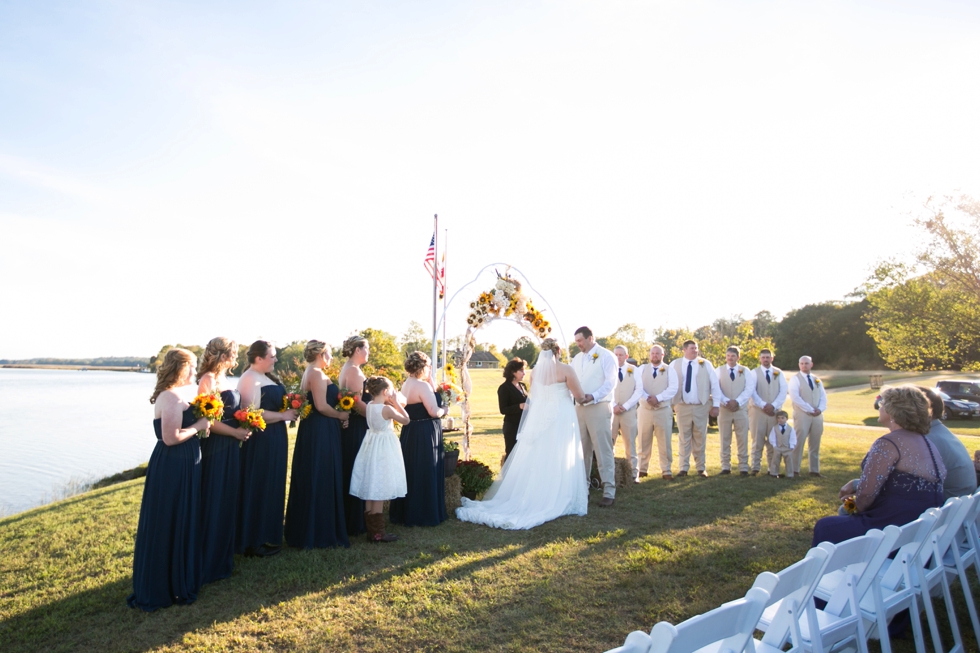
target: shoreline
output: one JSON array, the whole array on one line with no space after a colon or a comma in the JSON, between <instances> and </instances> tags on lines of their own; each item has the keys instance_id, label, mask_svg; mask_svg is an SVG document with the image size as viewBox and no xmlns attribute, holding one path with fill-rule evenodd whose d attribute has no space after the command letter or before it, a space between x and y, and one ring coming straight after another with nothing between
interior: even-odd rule
<instances>
[{"instance_id":1,"label":"shoreline","mask_svg":"<svg viewBox=\"0 0 980 653\"><path fill-rule=\"evenodd\" d=\"M143 372L146 368L135 367L113 366L72 365L62 365L54 364L50 365L36 364L6 363L8 364L0 364L0 369L27 369L50 370L89 371L137 372Z\"/></svg>"}]
</instances>

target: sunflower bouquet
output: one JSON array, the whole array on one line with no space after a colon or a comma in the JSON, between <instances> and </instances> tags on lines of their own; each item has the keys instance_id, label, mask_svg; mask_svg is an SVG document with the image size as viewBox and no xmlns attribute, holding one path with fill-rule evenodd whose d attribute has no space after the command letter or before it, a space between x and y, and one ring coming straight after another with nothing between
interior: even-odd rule
<instances>
[{"instance_id":1,"label":"sunflower bouquet","mask_svg":"<svg viewBox=\"0 0 980 653\"><path fill-rule=\"evenodd\" d=\"M237 422L237 427L247 429L251 434L256 430L263 430L267 427L263 415L264 411L261 409L241 408L233 414ZM241 440L238 446L242 446Z\"/></svg>"},{"instance_id":2,"label":"sunflower bouquet","mask_svg":"<svg viewBox=\"0 0 980 653\"><path fill-rule=\"evenodd\" d=\"M312 407L306 396L297 392L289 392L284 395L282 411L293 409L297 411L298 419L305 419L310 413ZM290 422L290 426L295 426L295 420Z\"/></svg>"},{"instance_id":3,"label":"sunflower bouquet","mask_svg":"<svg viewBox=\"0 0 980 653\"><path fill-rule=\"evenodd\" d=\"M338 397L338 402L335 406L335 409L342 412L350 412L353 410L358 394L346 388L341 388Z\"/></svg>"},{"instance_id":4,"label":"sunflower bouquet","mask_svg":"<svg viewBox=\"0 0 980 653\"><path fill-rule=\"evenodd\" d=\"M197 418L206 418L211 425L223 416L224 405L218 393L202 393L195 397L191 403L194 413ZM197 431L197 436L202 439L207 438L207 430Z\"/></svg>"}]
</instances>

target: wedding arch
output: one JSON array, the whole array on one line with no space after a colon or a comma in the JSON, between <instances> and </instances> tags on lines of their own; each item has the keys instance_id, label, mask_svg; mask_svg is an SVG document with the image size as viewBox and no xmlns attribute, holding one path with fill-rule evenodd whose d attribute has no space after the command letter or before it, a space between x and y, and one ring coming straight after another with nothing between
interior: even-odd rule
<instances>
[{"instance_id":1,"label":"wedding arch","mask_svg":"<svg viewBox=\"0 0 980 653\"><path fill-rule=\"evenodd\" d=\"M464 460L469 460L469 444L472 428L470 421L471 411L469 400L472 389L472 383L468 370L468 363L475 350L477 331L497 320L512 321L528 332L534 341L538 344L556 330L564 347L565 337L550 305L544 297L534 289L522 272L511 264L493 263L483 267L471 281L460 288L448 301L436 329L441 328L450 306L465 289L477 282L486 270L493 267L496 277L492 286L482 292L469 303L466 329L463 339L462 355L459 361L461 387L456 384L456 369L448 359L444 361L446 375L442 390L460 405L463 423L462 446L462 456ZM552 314L549 320L535 305L529 291L533 292ZM498 265L504 268L503 275L497 269Z\"/></svg>"}]
</instances>

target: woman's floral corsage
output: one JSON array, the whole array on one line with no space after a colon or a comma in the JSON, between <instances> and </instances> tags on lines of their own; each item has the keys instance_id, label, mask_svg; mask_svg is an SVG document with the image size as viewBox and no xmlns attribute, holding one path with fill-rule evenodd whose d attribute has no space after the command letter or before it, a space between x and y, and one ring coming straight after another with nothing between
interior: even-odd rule
<instances>
[{"instance_id":1,"label":"woman's floral corsage","mask_svg":"<svg viewBox=\"0 0 980 653\"><path fill-rule=\"evenodd\" d=\"M221 419L223 414L224 406L219 394L215 393L204 393L199 395L192 401L191 405L197 418L206 418L212 424L216 421ZM202 439L207 437L207 430L197 431L197 436Z\"/></svg>"},{"instance_id":2,"label":"woman's floral corsage","mask_svg":"<svg viewBox=\"0 0 980 653\"><path fill-rule=\"evenodd\" d=\"M852 515L857 514L858 510L856 504L856 496L849 496L842 499L842 504L844 509L847 514Z\"/></svg>"}]
</instances>

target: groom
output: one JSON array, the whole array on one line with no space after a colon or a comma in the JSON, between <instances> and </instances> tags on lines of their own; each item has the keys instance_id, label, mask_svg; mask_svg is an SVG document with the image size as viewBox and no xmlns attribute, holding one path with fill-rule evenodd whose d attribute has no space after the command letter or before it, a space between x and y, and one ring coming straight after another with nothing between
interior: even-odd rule
<instances>
[{"instance_id":1,"label":"groom","mask_svg":"<svg viewBox=\"0 0 980 653\"><path fill-rule=\"evenodd\" d=\"M603 499L597 504L601 507L613 506L615 495L615 466L612 438L612 413L611 400L617 377L617 363L612 353L596 344L593 334L588 327L580 327L575 333L575 341L580 351L573 359L572 364L583 390L586 394L576 407L587 473L591 476L593 451L597 454L600 477L603 484Z\"/></svg>"}]
</instances>

